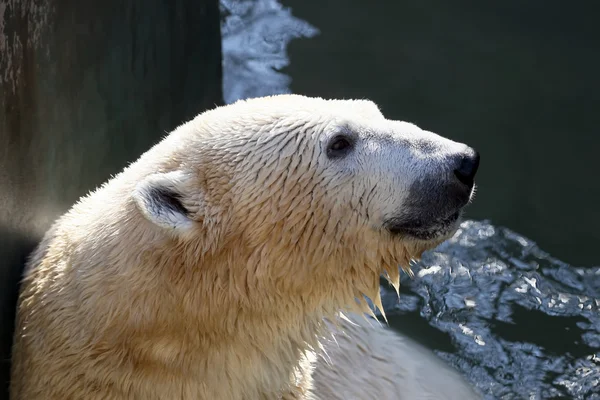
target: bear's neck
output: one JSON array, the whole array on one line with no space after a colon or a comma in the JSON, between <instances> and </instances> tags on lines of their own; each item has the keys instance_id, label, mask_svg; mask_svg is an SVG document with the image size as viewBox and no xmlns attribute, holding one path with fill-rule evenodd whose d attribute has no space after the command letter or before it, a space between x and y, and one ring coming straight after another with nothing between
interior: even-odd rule
<instances>
[{"instance_id":1,"label":"bear's neck","mask_svg":"<svg viewBox=\"0 0 600 400\"><path fill-rule=\"evenodd\" d=\"M306 252L273 251L268 252L239 240L222 252L203 253L197 245L165 240L158 234L153 242L151 237L139 235L144 240L139 249L143 251L130 260L117 262L126 269L143 269L135 273L135 288L125 279L121 291L130 295L119 298L129 315L128 329L118 328L139 364L161 366L151 383L158 389L162 380L168 379L165 387L189 387L191 391L203 394L198 398L218 398L231 399L254 398L269 399L294 394L291 398L305 398L301 391L310 385L310 360L319 347L319 339L325 332L323 317L334 317L342 305L352 303L357 294L351 287L360 287L360 292L370 294L370 289L379 289L379 271L353 270L350 266L367 264L362 260L352 259L350 254L339 253L330 259L306 257ZM145 299L161 299L150 305Z\"/></svg>"},{"instance_id":2,"label":"bear's neck","mask_svg":"<svg viewBox=\"0 0 600 400\"><path fill-rule=\"evenodd\" d=\"M164 291L159 310L153 309L144 332L144 341L137 353L144 356L139 361L151 364L162 363L165 368L175 371L185 368L184 374L172 374L172 376L190 376L191 382L184 383L200 386L208 398L280 398L284 394L304 399L303 392L310 383L310 364L319 346L318 340L324 329L323 314L314 301L309 304L303 300L304 294L276 284L271 285L243 275L238 266L229 265L229 256L203 260L210 268L181 264L172 259L170 263L158 262L157 268L162 284L150 286ZM261 269L271 270L283 266L260 264L255 271L258 275Z\"/></svg>"}]
</instances>

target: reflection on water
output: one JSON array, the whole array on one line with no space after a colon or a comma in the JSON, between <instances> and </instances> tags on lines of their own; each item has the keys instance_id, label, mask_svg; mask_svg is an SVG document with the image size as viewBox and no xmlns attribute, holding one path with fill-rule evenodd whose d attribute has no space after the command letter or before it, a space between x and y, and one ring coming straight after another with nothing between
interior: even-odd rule
<instances>
[{"instance_id":1,"label":"reflection on water","mask_svg":"<svg viewBox=\"0 0 600 400\"><path fill-rule=\"evenodd\" d=\"M403 277L400 302L391 289L384 287L383 301L392 326L435 350L438 355L461 371L476 386L491 398L516 398L539 399L555 398L600 399L595 389L600 383L600 268L575 268L552 258L529 240L511 231L482 222L469 221L464 223L453 239L425 254L422 261L414 266L415 278ZM236 1L221 0L223 12L224 95L227 102L250 97L289 92L290 77L276 71L289 63L285 47L293 38L313 36L319 32L307 23L298 19L274 0Z\"/></svg>"},{"instance_id":2,"label":"reflection on water","mask_svg":"<svg viewBox=\"0 0 600 400\"><path fill-rule=\"evenodd\" d=\"M415 278L403 277L400 302L392 289L384 288L384 306L393 325L405 333L414 335L405 314L417 314L439 331L446 333L453 345L437 351L440 356L463 372L472 383L494 398L549 398L566 396L570 398L600 398L593 394L600 383L600 268L576 268L554 259L529 240L507 229L495 227L485 222L466 221L452 239L424 255L423 260L414 266ZM430 347L437 348L436 343L421 338Z\"/></svg>"},{"instance_id":3,"label":"reflection on water","mask_svg":"<svg viewBox=\"0 0 600 400\"><path fill-rule=\"evenodd\" d=\"M290 77L277 71L288 65L289 61L286 51L287 44L293 39L301 37L311 37L317 34L318 30L307 23L292 16L290 10L283 8L276 0L221 0L221 8L225 17L222 24L223 46L223 90L225 103L230 103L240 99L276 94L289 93Z\"/></svg>"}]
</instances>

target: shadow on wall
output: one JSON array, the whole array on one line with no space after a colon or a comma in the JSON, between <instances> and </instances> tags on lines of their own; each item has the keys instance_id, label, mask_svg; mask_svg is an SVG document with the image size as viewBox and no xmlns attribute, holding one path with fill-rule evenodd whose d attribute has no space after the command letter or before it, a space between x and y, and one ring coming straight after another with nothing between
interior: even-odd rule
<instances>
[{"instance_id":1,"label":"shadow on wall","mask_svg":"<svg viewBox=\"0 0 600 400\"><path fill-rule=\"evenodd\" d=\"M176 126L206 109L222 103L221 85L222 79L219 4L217 0L137 0L84 3L73 0L12 1L0 0L0 261L0 399L7 398L10 350L18 282L27 256L53 221L81 196L116 173Z\"/></svg>"},{"instance_id":2,"label":"shadow on wall","mask_svg":"<svg viewBox=\"0 0 600 400\"><path fill-rule=\"evenodd\" d=\"M3 382L0 393L0 399L7 398L6 390L4 389L10 373L10 364L9 359L12 340L13 329L18 291L18 284L26 259L37 243L36 239L23 235L19 232L0 226L0 238L1 242L0 253L0 259L2 263L0 267L0 355L2 358L0 364L0 376Z\"/></svg>"}]
</instances>

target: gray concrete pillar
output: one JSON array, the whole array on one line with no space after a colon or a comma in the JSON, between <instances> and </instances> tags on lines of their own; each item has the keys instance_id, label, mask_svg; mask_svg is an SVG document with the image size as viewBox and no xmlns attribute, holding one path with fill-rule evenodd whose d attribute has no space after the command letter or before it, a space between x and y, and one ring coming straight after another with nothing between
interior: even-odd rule
<instances>
[{"instance_id":1,"label":"gray concrete pillar","mask_svg":"<svg viewBox=\"0 0 600 400\"><path fill-rule=\"evenodd\" d=\"M200 112L222 102L221 42L218 0L116 0L94 1L62 0L0 0L0 385L0 399L5 398L17 287L24 260L53 220L84 194L116 173L176 126Z\"/></svg>"}]
</instances>

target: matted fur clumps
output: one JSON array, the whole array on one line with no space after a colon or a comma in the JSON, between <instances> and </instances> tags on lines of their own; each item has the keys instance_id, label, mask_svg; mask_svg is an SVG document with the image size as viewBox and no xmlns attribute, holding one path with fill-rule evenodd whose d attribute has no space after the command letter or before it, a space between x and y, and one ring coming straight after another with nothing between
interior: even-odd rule
<instances>
[{"instance_id":1,"label":"matted fur clumps","mask_svg":"<svg viewBox=\"0 0 600 400\"><path fill-rule=\"evenodd\" d=\"M437 243L401 240L381 228L382 219L399 204L385 208L390 201L400 201L406 194L404 176L388 176L392 160L377 156L378 146L350 161L331 162L324 153L327 139L339 129L352 129L369 138L384 119L375 105L365 101L331 101L294 96L279 96L240 102L210 111L181 126L118 175L81 200L53 226L29 261L20 297L15 338L12 394L14 399L254 399L309 398L312 352L318 352L324 317L334 319L341 310L371 312L363 298L368 295L380 309L379 278L383 272L398 289L398 265L408 269L410 260Z\"/></svg>"}]
</instances>

